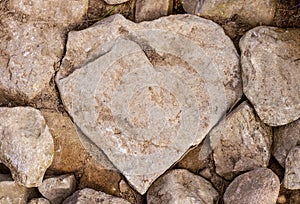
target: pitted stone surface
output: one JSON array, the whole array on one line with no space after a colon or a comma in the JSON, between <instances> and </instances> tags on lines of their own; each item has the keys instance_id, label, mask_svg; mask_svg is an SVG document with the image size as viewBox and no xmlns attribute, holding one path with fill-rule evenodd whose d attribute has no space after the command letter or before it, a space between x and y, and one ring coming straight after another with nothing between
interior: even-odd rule
<instances>
[{"instance_id":1,"label":"pitted stone surface","mask_svg":"<svg viewBox=\"0 0 300 204\"><path fill-rule=\"evenodd\" d=\"M58 63L63 53L64 44L60 29L59 29L48 24L33 22L22 23L12 18L1 18L1 22L0 33L0 76L0 103L7 103L10 101L16 101L20 103L24 101L31 101L49 87L50 82L55 73L56 63Z\"/></svg>"},{"instance_id":2,"label":"pitted stone surface","mask_svg":"<svg viewBox=\"0 0 300 204\"><path fill-rule=\"evenodd\" d=\"M219 123L209 134L212 148L214 153L213 154L216 167L216 172L227 179L231 179L237 174L254 169L258 167L267 167L271 156L272 134L272 128L266 125L256 116L252 107L246 102L244 102L227 116L224 122Z\"/></svg>"},{"instance_id":3,"label":"pitted stone surface","mask_svg":"<svg viewBox=\"0 0 300 204\"><path fill-rule=\"evenodd\" d=\"M108 4L119 4L124 3L130 0L103 0Z\"/></svg>"},{"instance_id":4,"label":"pitted stone surface","mask_svg":"<svg viewBox=\"0 0 300 204\"><path fill-rule=\"evenodd\" d=\"M269 24L271 23L275 15L276 1L272 0L267 0L263 1L257 0L249 0L245 2L244 0L236 0L234 1L222 0L206 1L200 0L181 0L185 11L188 13L195 14L200 16L204 16L210 19L219 19L217 18L226 19L231 19L235 16L242 19L245 22L252 25Z\"/></svg>"},{"instance_id":5,"label":"pitted stone surface","mask_svg":"<svg viewBox=\"0 0 300 204\"><path fill-rule=\"evenodd\" d=\"M286 159L285 164L284 186L285 188L293 190L297 190L300 189L300 147L298 146L297 146L290 150L290 151Z\"/></svg>"},{"instance_id":6,"label":"pitted stone surface","mask_svg":"<svg viewBox=\"0 0 300 204\"><path fill-rule=\"evenodd\" d=\"M121 198L115 197L104 193L100 191L96 191L92 189L87 188L80 190L76 191L73 195L67 198L63 203L64 204L85 204L87 203L92 204L96 204L100 203L105 204L130 204L129 202Z\"/></svg>"},{"instance_id":7,"label":"pitted stone surface","mask_svg":"<svg viewBox=\"0 0 300 204\"><path fill-rule=\"evenodd\" d=\"M19 183L27 187L35 187L40 186L45 172L52 162L54 149L53 140L43 117L38 110L27 107L17 107L15 108L0 108L0 161L10 169L14 180Z\"/></svg>"},{"instance_id":8,"label":"pitted stone surface","mask_svg":"<svg viewBox=\"0 0 300 204\"><path fill-rule=\"evenodd\" d=\"M288 154L290 150L300 144L300 118L296 121L283 126L277 127L274 128L274 132L273 147L272 153L276 159L280 164L283 168L285 165L285 161Z\"/></svg>"},{"instance_id":9,"label":"pitted stone surface","mask_svg":"<svg viewBox=\"0 0 300 204\"><path fill-rule=\"evenodd\" d=\"M77 32L70 32L68 40L67 52L56 78L63 102L67 110L83 133L95 144L100 147L112 162L140 193L145 193L152 182L166 170L186 152L190 146L200 143L204 137L217 122L225 112L241 95L241 81L239 77L239 67L238 56L232 43L219 26L212 22L195 16L187 15L180 15L165 17L155 21L136 24L127 20L120 15L114 15L85 30Z\"/></svg>"},{"instance_id":10,"label":"pitted stone surface","mask_svg":"<svg viewBox=\"0 0 300 204\"><path fill-rule=\"evenodd\" d=\"M150 188L147 194L147 203L149 204L166 203L164 204L183 203L188 203L211 204L215 203L218 199L218 195L217 191L213 188L212 184L203 178L199 176L193 174L186 170L182 169L174 170L167 173L157 180Z\"/></svg>"},{"instance_id":11,"label":"pitted stone surface","mask_svg":"<svg viewBox=\"0 0 300 204\"><path fill-rule=\"evenodd\" d=\"M263 122L272 126L278 126L287 124L297 120L300 116L300 62L299 58L300 54L300 29L290 29L286 30L273 27L265 27L257 27L247 32L240 41L243 85L244 93L253 105L257 113Z\"/></svg>"},{"instance_id":12,"label":"pitted stone surface","mask_svg":"<svg viewBox=\"0 0 300 204\"><path fill-rule=\"evenodd\" d=\"M29 204L50 204L50 203L47 199L43 198L33 198L35 199L31 199L28 203Z\"/></svg>"},{"instance_id":13,"label":"pitted stone surface","mask_svg":"<svg viewBox=\"0 0 300 204\"><path fill-rule=\"evenodd\" d=\"M82 18L86 13L88 8L88 0L70 0L66 1L56 0L47 1L43 0L21 0L23 1L15 0L9 0L9 9L13 12L19 12L24 15L28 15L30 20L34 21L38 21L41 23L45 23L56 24L65 26L74 24L79 23Z\"/></svg>"}]
</instances>

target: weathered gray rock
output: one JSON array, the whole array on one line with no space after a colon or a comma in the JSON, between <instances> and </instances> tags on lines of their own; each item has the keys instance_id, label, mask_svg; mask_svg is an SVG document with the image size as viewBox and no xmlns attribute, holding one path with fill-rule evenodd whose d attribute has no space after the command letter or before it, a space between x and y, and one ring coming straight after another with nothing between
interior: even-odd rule
<instances>
[{"instance_id":1,"label":"weathered gray rock","mask_svg":"<svg viewBox=\"0 0 300 204\"><path fill-rule=\"evenodd\" d=\"M272 134L272 128L266 125L256 116L252 107L246 102L241 103L235 110L228 115L224 122L219 123L210 133L210 139L212 148L214 153L213 154L216 167L216 172L227 179L232 179L234 175L260 167L267 167L271 156Z\"/></svg>"},{"instance_id":2,"label":"weathered gray rock","mask_svg":"<svg viewBox=\"0 0 300 204\"><path fill-rule=\"evenodd\" d=\"M85 203L94 204L98 204L99 202L103 204L112 204L116 203L121 204L130 204L129 202L121 198L115 197L104 193L100 191L96 191L92 189L86 188L81 190L76 191L73 195L67 198L63 203L64 204L87 204Z\"/></svg>"},{"instance_id":3,"label":"weathered gray rock","mask_svg":"<svg viewBox=\"0 0 300 204\"><path fill-rule=\"evenodd\" d=\"M232 43L219 26L212 22L192 15L180 15L165 17L155 21L136 24L127 20L120 15L114 15L85 30L77 32L70 32L66 55L56 79L64 105L76 124L87 137L102 150L127 179L141 194L145 193L153 181L164 172L186 152L190 146L200 143L205 136L226 111L241 95L241 81L239 75L239 67L238 56ZM90 145L85 145L88 150Z\"/></svg>"},{"instance_id":4,"label":"weathered gray rock","mask_svg":"<svg viewBox=\"0 0 300 204\"><path fill-rule=\"evenodd\" d=\"M164 16L168 15L172 10L173 5L173 1L171 0L155 0L157 1L149 0L138 0L136 1L135 14L135 20L136 22L147 21L153 20L158 18Z\"/></svg>"},{"instance_id":5,"label":"weathered gray rock","mask_svg":"<svg viewBox=\"0 0 300 204\"><path fill-rule=\"evenodd\" d=\"M74 175L72 174L68 174L64 175L48 178L44 180L42 184L38 187L39 192L53 204L57 204L61 203L61 202L75 191L76 185L76 180Z\"/></svg>"},{"instance_id":6,"label":"weathered gray rock","mask_svg":"<svg viewBox=\"0 0 300 204\"><path fill-rule=\"evenodd\" d=\"M276 5L276 1L270 0L261 1L259 0L247 0L249 1L237 0L233 1L223 0L205 1L201 0L181 0L185 11L189 13L194 14L201 16L205 16L206 18L215 19L230 19L235 16L242 19L245 22L252 25L269 24L272 22L275 14Z\"/></svg>"},{"instance_id":7,"label":"weathered gray rock","mask_svg":"<svg viewBox=\"0 0 300 204\"><path fill-rule=\"evenodd\" d=\"M274 131L273 148L272 153L281 166L285 167L285 161L288 154L293 147L300 144L300 118L296 121L291 123L284 126L276 127L275 126Z\"/></svg>"},{"instance_id":8,"label":"weathered gray rock","mask_svg":"<svg viewBox=\"0 0 300 204\"><path fill-rule=\"evenodd\" d=\"M13 12L17 12L29 16L28 20L35 21L39 21L39 23L46 23L66 26L75 24L80 22L82 18L86 13L88 8L88 0L70 0L66 1L56 0L47 1L41 0L21 0L23 1L15 0L9 0L9 9Z\"/></svg>"},{"instance_id":9,"label":"weathered gray rock","mask_svg":"<svg viewBox=\"0 0 300 204\"><path fill-rule=\"evenodd\" d=\"M242 73L244 92L253 105L257 113L263 122L269 125L274 126L284 125L292 122L296 120L300 117L300 62L299 58L300 54L300 29L290 29L286 30L273 27L256 27L245 34L240 41Z\"/></svg>"},{"instance_id":10,"label":"weathered gray rock","mask_svg":"<svg viewBox=\"0 0 300 204\"><path fill-rule=\"evenodd\" d=\"M300 147L298 146L290 150L285 162L285 168L284 183L284 187L288 189L295 190L300 189Z\"/></svg>"},{"instance_id":11,"label":"weathered gray rock","mask_svg":"<svg viewBox=\"0 0 300 204\"><path fill-rule=\"evenodd\" d=\"M38 110L28 107L17 107L13 108L0 108L0 161L6 165L11 171L14 180L27 187L38 187L42 182L43 177L46 170L50 165L52 161L54 148L53 144L53 140L43 117Z\"/></svg>"},{"instance_id":12,"label":"weathered gray rock","mask_svg":"<svg viewBox=\"0 0 300 204\"><path fill-rule=\"evenodd\" d=\"M47 199L43 198L33 198L35 199L31 199L28 203L29 204L50 204L50 203Z\"/></svg>"},{"instance_id":13,"label":"weathered gray rock","mask_svg":"<svg viewBox=\"0 0 300 204\"><path fill-rule=\"evenodd\" d=\"M211 184L203 178L199 176L193 174L186 170L183 169L173 170L167 173L157 180L149 189L147 196L147 204L168 203L172 204L175 203L193 203L206 204L211 203L211 204L215 203L218 199L218 194Z\"/></svg>"},{"instance_id":14,"label":"weathered gray rock","mask_svg":"<svg viewBox=\"0 0 300 204\"><path fill-rule=\"evenodd\" d=\"M260 203L267 203L271 204L276 203L277 198L279 193L280 186L280 182L278 176L269 169L265 168L259 168L243 174L234 179L232 183L229 185L224 194L224 204L239 204Z\"/></svg>"},{"instance_id":15,"label":"weathered gray rock","mask_svg":"<svg viewBox=\"0 0 300 204\"><path fill-rule=\"evenodd\" d=\"M111 5L124 3L130 0L104 0L107 4L111 4Z\"/></svg>"},{"instance_id":16,"label":"weathered gray rock","mask_svg":"<svg viewBox=\"0 0 300 204\"><path fill-rule=\"evenodd\" d=\"M10 17L6 18L1 16L0 30L2 31L0 39L0 76L0 103L8 103L12 101L24 104L24 102L32 101L44 92L50 90L50 82L54 75L63 52L64 44L60 29L55 27L50 24L33 22L22 23Z\"/></svg>"},{"instance_id":17,"label":"weathered gray rock","mask_svg":"<svg viewBox=\"0 0 300 204\"><path fill-rule=\"evenodd\" d=\"M13 204L15 203L20 204L24 204L28 203L26 202L29 195L29 192L27 188L23 186L18 184L14 181L12 179L10 176L11 175L0 174L0 203L3 204Z\"/></svg>"}]
</instances>

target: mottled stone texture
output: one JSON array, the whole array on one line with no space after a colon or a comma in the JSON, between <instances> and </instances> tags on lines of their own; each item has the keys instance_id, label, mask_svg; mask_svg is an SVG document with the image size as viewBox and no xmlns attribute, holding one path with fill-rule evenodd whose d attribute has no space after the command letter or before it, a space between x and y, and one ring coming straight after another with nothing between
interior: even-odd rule
<instances>
[{"instance_id":1,"label":"mottled stone texture","mask_svg":"<svg viewBox=\"0 0 300 204\"><path fill-rule=\"evenodd\" d=\"M0 161L10 168L14 180L27 187L35 187L40 186L45 172L52 162L54 149L53 140L48 128L42 115L38 110L28 107L17 107L15 108L0 108Z\"/></svg>"},{"instance_id":2,"label":"mottled stone texture","mask_svg":"<svg viewBox=\"0 0 300 204\"><path fill-rule=\"evenodd\" d=\"M243 86L244 93L253 105L257 113L263 122L272 126L278 126L287 124L297 120L300 116L300 62L299 58L300 54L300 29L281 29L273 27L256 27L245 34L240 40Z\"/></svg>"},{"instance_id":3,"label":"mottled stone texture","mask_svg":"<svg viewBox=\"0 0 300 204\"><path fill-rule=\"evenodd\" d=\"M103 0L108 4L113 4L111 5L124 3L130 0Z\"/></svg>"},{"instance_id":4,"label":"mottled stone texture","mask_svg":"<svg viewBox=\"0 0 300 204\"><path fill-rule=\"evenodd\" d=\"M103 150L106 155L136 189L142 194L146 192L151 183L183 155L191 146L199 143L233 103L241 97L241 81L239 71L239 59L233 44L220 27L213 22L191 15L180 15L161 18L155 21L136 24L127 20L120 15L114 15L85 30L69 33L66 55L63 60L61 68L57 75L56 80L64 105L76 124L87 138ZM89 150L91 142L85 145Z\"/></svg>"},{"instance_id":5,"label":"mottled stone texture","mask_svg":"<svg viewBox=\"0 0 300 204\"><path fill-rule=\"evenodd\" d=\"M285 162L285 168L284 183L284 187L288 189L295 190L296 190L300 189L300 147L298 146L290 150Z\"/></svg>"}]
</instances>

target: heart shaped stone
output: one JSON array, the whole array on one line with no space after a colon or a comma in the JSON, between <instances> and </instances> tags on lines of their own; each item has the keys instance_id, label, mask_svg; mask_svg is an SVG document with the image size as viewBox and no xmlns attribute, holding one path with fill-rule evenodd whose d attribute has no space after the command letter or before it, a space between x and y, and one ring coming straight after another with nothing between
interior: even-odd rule
<instances>
[{"instance_id":1,"label":"heart shaped stone","mask_svg":"<svg viewBox=\"0 0 300 204\"><path fill-rule=\"evenodd\" d=\"M219 26L212 22L192 15L181 15L165 17L155 21L136 24L129 21L120 15L114 15L83 31L69 33L67 52L56 80L64 105L75 123L92 144L100 148L114 165L128 180L135 189L142 194L146 192L151 183L183 156L191 146L200 143L213 126L218 122L225 112L241 95L241 81L239 75L239 67L238 56L232 43Z\"/></svg>"}]
</instances>

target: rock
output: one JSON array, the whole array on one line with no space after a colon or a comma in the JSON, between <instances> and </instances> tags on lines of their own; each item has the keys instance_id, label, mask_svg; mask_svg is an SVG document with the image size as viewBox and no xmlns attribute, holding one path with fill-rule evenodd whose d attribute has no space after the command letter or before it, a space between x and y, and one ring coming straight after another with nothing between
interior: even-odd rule
<instances>
[{"instance_id":1,"label":"rock","mask_svg":"<svg viewBox=\"0 0 300 204\"><path fill-rule=\"evenodd\" d=\"M217 173L230 181L234 176L242 172L251 170L260 167L267 167L271 156L272 134L272 128L263 124L255 114L253 109L247 102L243 102L226 117L225 121L218 124L210 133L210 139Z\"/></svg>"},{"instance_id":2,"label":"rock","mask_svg":"<svg viewBox=\"0 0 300 204\"><path fill-rule=\"evenodd\" d=\"M261 1L259 0L250 0L246 2L242 0L237 0L233 1L223 0L208 1L198 0L181 0L184 10L188 13L194 14L205 17L211 19L224 19L241 18L245 22L254 26L262 24L271 24L275 16L276 2L272 0Z\"/></svg>"},{"instance_id":3,"label":"rock","mask_svg":"<svg viewBox=\"0 0 300 204\"><path fill-rule=\"evenodd\" d=\"M67 45L67 52L56 78L57 83L64 105L76 124L84 134L106 154L108 158L138 192L144 194L153 181L172 165L193 145L200 143L211 128L215 125L225 112L241 95L241 81L239 77L239 65L238 56L232 43L219 26L212 22L192 15L180 15L165 17L155 21L136 24L127 20L120 15L114 15L83 31L70 32ZM90 149L89 145L85 144L86 148Z\"/></svg>"},{"instance_id":4,"label":"rock","mask_svg":"<svg viewBox=\"0 0 300 204\"><path fill-rule=\"evenodd\" d=\"M273 148L272 153L281 166L285 167L285 160L290 150L298 144L300 144L300 118L296 121L291 123L284 126L276 127L275 126L274 131Z\"/></svg>"},{"instance_id":5,"label":"rock","mask_svg":"<svg viewBox=\"0 0 300 204\"><path fill-rule=\"evenodd\" d=\"M47 199L43 198L33 198L35 199L31 199L28 203L29 204L50 204L50 203Z\"/></svg>"},{"instance_id":6,"label":"rock","mask_svg":"<svg viewBox=\"0 0 300 204\"><path fill-rule=\"evenodd\" d=\"M125 200L121 198L115 197L104 193L100 191L96 191L92 189L86 188L81 190L76 191L73 195L67 198L63 203L64 204L87 204L85 203L94 204L100 203L107 204L111 203L126 204L131 204Z\"/></svg>"},{"instance_id":7,"label":"rock","mask_svg":"<svg viewBox=\"0 0 300 204\"><path fill-rule=\"evenodd\" d=\"M243 174L235 178L231 184L229 185L224 194L224 204L239 204L260 203L276 203L277 198L279 194L280 184L279 177L269 169L265 168L259 168Z\"/></svg>"},{"instance_id":8,"label":"rock","mask_svg":"<svg viewBox=\"0 0 300 204\"><path fill-rule=\"evenodd\" d=\"M54 76L58 64L63 54L64 44L60 29L48 24L44 23L30 22L22 23L10 17L6 18L1 16L0 30L2 31L0 39L0 76L0 104L7 104L14 102L17 104L26 104L32 101L37 101L40 96L47 91L45 98L51 91L51 80Z\"/></svg>"},{"instance_id":9,"label":"rock","mask_svg":"<svg viewBox=\"0 0 300 204\"><path fill-rule=\"evenodd\" d=\"M24 204L28 203L26 202L29 195L29 192L27 188L21 185L20 185L11 179L10 175L0 174L0 203L3 204L13 204L15 203L20 204Z\"/></svg>"},{"instance_id":10,"label":"rock","mask_svg":"<svg viewBox=\"0 0 300 204\"><path fill-rule=\"evenodd\" d=\"M35 187L40 186L45 172L52 162L54 149L53 140L45 121L43 117L38 110L28 107L17 107L13 108L0 108L0 161L6 165L11 171L14 180L27 187Z\"/></svg>"},{"instance_id":11,"label":"rock","mask_svg":"<svg viewBox=\"0 0 300 204\"><path fill-rule=\"evenodd\" d=\"M39 0L31 1L33 0L24 0L20 1L16 0L10 0L9 4L9 8L12 12L21 13L25 15L29 16L29 20L34 21L38 21L42 23L47 23L66 26L67 25L73 25L80 22L85 14L87 13L88 4L88 0L70 0L66 1L54 0L49 1Z\"/></svg>"},{"instance_id":12,"label":"rock","mask_svg":"<svg viewBox=\"0 0 300 204\"><path fill-rule=\"evenodd\" d=\"M195 203L204 204L209 203L214 204L218 199L218 194L217 192L210 183L201 177L193 174L186 170L182 169L176 169L178 170L173 170L167 173L157 180L150 188L147 194L147 204L168 203Z\"/></svg>"},{"instance_id":13,"label":"rock","mask_svg":"<svg viewBox=\"0 0 300 204\"><path fill-rule=\"evenodd\" d=\"M284 184L284 187L288 189L295 190L296 190L300 189L300 147L298 146L290 150L290 151L286 159L285 164Z\"/></svg>"},{"instance_id":14,"label":"rock","mask_svg":"<svg viewBox=\"0 0 300 204\"><path fill-rule=\"evenodd\" d=\"M171 13L173 5L173 1L171 0L158 0L154 1L150 0L137 0L136 3L135 16L135 20L136 22L147 21L153 20L163 16L166 16Z\"/></svg>"},{"instance_id":15,"label":"rock","mask_svg":"<svg viewBox=\"0 0 300 204\"><path fill-rule=\"evenodd\" d=\"M66 175L57 176L45 179L42 184L38 188L39 192L53 204L57 204L61 203L61 202L75 191L76 185L76 180L74 175L72 174L64 174Z\"/></svg>"},{"instance_id":16,"label":"rock","mask_svg":"<svg viewBox=\"0 0 300 204\"><path fill-rule=\"evenodd\" d=\"M106 3L112 5L117 4L121 4L126 2L130 0L104 0Z\"/></svg>"},{"instance_id":17,"label":"rock","mask_svg":"<svg viewBox=\"0 0 300 204\"><path fill-rule=\"evenodd\" d=\"M273 27L256 27L245 34L240 40L241 56L242 73L244 93L253 105L258 115L264 123L273 126L278 126L287 124L297 120L300 116L300 97L299 93L300 81L300 62L299 58L300 52L300 29L281 29Z\"/></svg>"}]
</instances>

